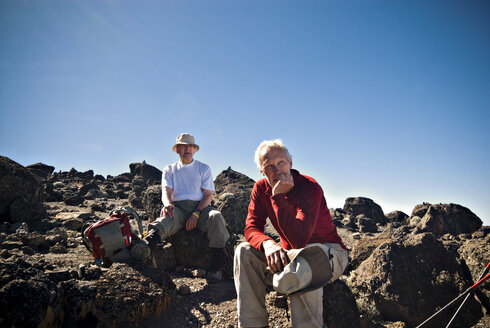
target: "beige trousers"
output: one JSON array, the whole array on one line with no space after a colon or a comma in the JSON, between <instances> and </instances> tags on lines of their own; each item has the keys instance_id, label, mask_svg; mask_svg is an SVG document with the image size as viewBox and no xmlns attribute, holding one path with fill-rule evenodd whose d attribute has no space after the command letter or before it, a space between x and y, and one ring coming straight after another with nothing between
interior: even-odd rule
<instances>
[{"instance_id":1,"label":"beige trousers","mask_svg":"<svg viewBox=\"0 0 490 328\"><path fill-rule=\"evenodd\" d=\"M272 285L272 274L266 269L267 265L265 255L260 251L256 249L246 242L239 244L235 251L234 264L234 277L237 294L237 306L239 327L264 327L268 325L268 316L265 305L266 285ZM311 328L325 327L323 324L323 288L297 295L288 296L291 314L292 327ZM335 274L334 279L338 278L347 264L347 253L339 245L335 244L331 252L332 256L331 262L333 268L336 264L342 263L341 267L335 268L340 274ZM324 244L331 247L334 244Z\"/></svg>"},{"instance_id":2,"label":"beige trousers","mask_svg":"<svg viewBox=\"0 0 490 328\"><path fill-rule=\"evenodd\" d=\"M230 235L227 229L225 220L222 214L212 206L207 206L201 213L197 225L198 229L206 233L209 241L209 247L214 248L223 248L228 240ZM185 228L186 221L199 204L199 201L186 200L174 202L174 217L159 217L149 225L157 230L162 241L170 236L178 232L180 229Z\"/></svg>"}]
</instances>

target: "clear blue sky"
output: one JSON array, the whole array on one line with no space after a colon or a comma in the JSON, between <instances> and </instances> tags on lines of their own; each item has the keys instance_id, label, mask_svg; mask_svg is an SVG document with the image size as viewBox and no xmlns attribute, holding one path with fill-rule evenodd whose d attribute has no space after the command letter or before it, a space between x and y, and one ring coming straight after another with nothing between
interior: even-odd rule
<instances>
[{"instance_id":1,"label":"clear blue sky","mask_svg":"<svg viewBox=\"0 0 490 328\"><path fill-rule=\"evenodd\" d=\"M129 163L144 161L159 168L178 159L170 149L179 133L191 132L201 147L195 158L210 164L215 176L229 166L257 180L261 177L253 162L254 149L263 139L282 138L293 154L293 167L316 178L323 188L330 207L342 207L347 196L370 197L387 212L397 209L410 214L415 205L423 202L460 204L469 208L488 225L490 220L490 3L486 1L187 1L74 1L70 0L48 1L0 0L0 153L24 165L40 162L55 166L57 171L93 169L97 174L114 175L129 171Z\"/></svg>"}]
</instances>

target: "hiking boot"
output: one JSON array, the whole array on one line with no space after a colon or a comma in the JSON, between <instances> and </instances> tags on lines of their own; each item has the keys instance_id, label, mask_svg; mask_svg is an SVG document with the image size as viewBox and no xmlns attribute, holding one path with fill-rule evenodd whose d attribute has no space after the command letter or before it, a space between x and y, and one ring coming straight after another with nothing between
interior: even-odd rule
<instances>
[{"instance_id":1,"label":"hiking boot","mask_svg":"<svg viewBox=\"0 0 490 328\"><path fill-rule=\"evenodd\" d=\"M153 229L149 231L147 236L142 239L147 243L150 250L153 253L156 248L157 244L161 242L161 238L160 237L157 230Z\"/></svg>"},{"instance_id":2,"label":"hiking boot","mask_svg":"<svg viewBox=\"0 0 490 328\"><path fill-rule=\"evenodd\" d=\"M219 282L223 280L223 275L221 270L217 271L209 271L206 276L206 281L209 283L214 283Z\"/></svg>"}]
</instances>

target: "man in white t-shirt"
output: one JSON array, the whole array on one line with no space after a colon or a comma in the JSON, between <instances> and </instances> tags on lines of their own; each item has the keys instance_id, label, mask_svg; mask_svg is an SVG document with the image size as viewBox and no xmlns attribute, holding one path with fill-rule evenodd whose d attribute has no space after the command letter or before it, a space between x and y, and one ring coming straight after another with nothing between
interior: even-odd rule
<instances>
[{"instance_id":1,"label":"man in white t-shirt","mask_svg":"<svg viewBox=\"0 0 490 328\"><path fill-rule=\"evenodd\" d=\"M148 235L145 239L152 251L159 242L185 228L188 232L196 228L207 233L212 254L211 267L207 275L208 282L214 282L222 280L222 268L226 255L224 247L230 236L223 215L210 205L215 189L212 174L209 166L194 159L194 153L200 149L191 134L183 133L178 136L175 144L172 149L179 155L180 160L165 167L162 174L162 196L163 208L159 218L150 224Z\"/></svg>"}]
</instances>

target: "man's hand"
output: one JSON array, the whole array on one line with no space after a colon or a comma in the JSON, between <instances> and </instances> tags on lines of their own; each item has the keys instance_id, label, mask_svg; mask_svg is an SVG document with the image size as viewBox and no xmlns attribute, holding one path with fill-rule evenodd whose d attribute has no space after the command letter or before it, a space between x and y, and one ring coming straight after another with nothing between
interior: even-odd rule
<instances>
[{"instance_id":1,"label":"man's hand","mask_svg":"<svg viewBox=\"0 0 490 328\"><path fill-rule=\"evenodd\" d=\"M174 206L173 204L169 204L169 205L164 206L160 214L161 217L173 217L174 213Z\"/></svg>"},{"instance_id":2,"label":"man's hand","mask_svg":"<svg viewBox=\"0 0 490 328\"><path fill-rule=\"evenodd\" d=\"M289 259L285 250L278 244L270 239L263 242L262 245L267 261L270 271L273 273L282 271L285 265L289 264Z\"/></svg>"},{"instance_id":3,"label":"man's hand","mask_svg":"<svg viewBox=\"0 0 490 328\"><path fill-rule=\"evenodd\" d=\"M273 195L290 192L289 191L294 187L294 182L293 177L290 172L285 173L285 172L278 174L278 181L273 187L272 195L273 193Z\"/></svg>"},{"instance_id":4,"label":"man's hand","mask_svg":"<svg viewBox=\"0 0 490 328\"><path fill-rule=\"evenodd\" d=\"M197 226L198 218L196 215L192 214L191 214L189 218L187 219L186 224L186 230L189 231L193 230Z\"/></svg>"}]
</instances>

